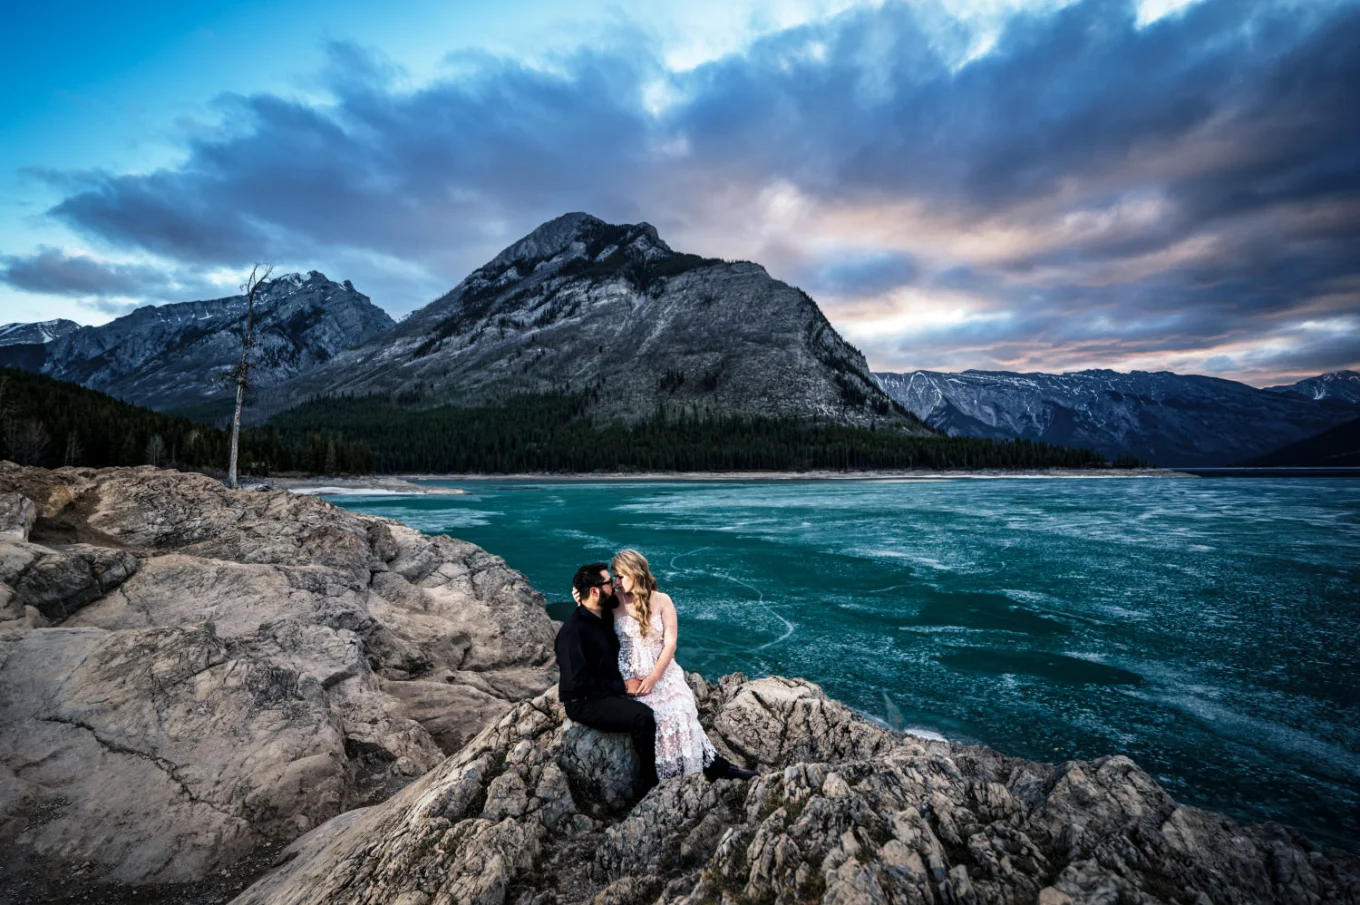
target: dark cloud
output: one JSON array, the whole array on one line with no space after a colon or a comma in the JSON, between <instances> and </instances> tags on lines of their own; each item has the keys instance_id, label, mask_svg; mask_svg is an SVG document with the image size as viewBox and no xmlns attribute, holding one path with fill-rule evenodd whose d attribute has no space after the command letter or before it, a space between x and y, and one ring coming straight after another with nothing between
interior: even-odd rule
<instances>
[{"instance_id":1,"label":"dark cloud","mask_svg":"<svg viewBox=\"0 0 1360 905\"><path fill-rule=\"evenodd\" d=\"M759 260L813 293L891 308L895 289L964 294L980 309L1010 315L903 334L878 363L898 368L951 342L985 364L1006 355L1105 356L1203 351L1202 361L1244 361L1243 344L1279 334L1292 312L1323 307L1343 317L1360 317L1360 295L1353 289L1318 300L1327 285L1360 269L1360 10L1355 3L1205 0L1141 28L1130 0L1081 0L1053 13L1013 15L987 53L964 63L958 55L971 39L956 25L924 20L918 6L894 2L768 36L746 50L679 75L666 71L656 44L632 32L535 70L514 59L472 55L456 59L457 77L408 91L394 65L352 44L333 44L326 76L335 103L319 106L268 95L222 98L226 124L193 140L183 166L147 174L49 174L68 194L50 213L83 234L114 246L148 251L193 268L262 259L310 261L372 275L371 296L401 312L455 281L537 223L568 210L585 209L612 220L650 220L677 248ZM1335 336L1300 337L1294 360L1356 364ZM675 100L649 112L658 94Z\"/></svg>"},{"instance_id":2,"label":"dark cloud","mask_svg":"<svg viewBox=\"0 0 1360 905\"><path fill-rule=\"evenodd\" d=\"M179 300L219 297L223 294L215 285L192 277L168 272L163 268L138 264L117 264L85 256L70 255L56 248L40 247L36 253L20 256L0 255L0 281L22 291L90 300L97 310L122 312L127 306L122 303L101 301L110 298L144 298L158 300Z\"/></svg>"}]
</instances>

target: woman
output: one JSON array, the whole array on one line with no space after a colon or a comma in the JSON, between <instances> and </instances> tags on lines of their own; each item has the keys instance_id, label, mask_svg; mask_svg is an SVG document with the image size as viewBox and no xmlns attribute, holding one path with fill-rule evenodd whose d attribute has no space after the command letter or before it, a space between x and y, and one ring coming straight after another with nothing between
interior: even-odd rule
<instances>
[{"instance_id":1,"label":"woman","mask_svg":"<svg viewBox=\"0 0 1360 905\"><path fill-rule=\"evenodd\" d=\"M617 583L616 594L620 602L613 624L620 641L619 667L629 693L653 710L657 722L656 756L658 780L704 771L711 773L717 768L722 776L745 778L748 771L739 771L719 757L700 724L694 696L674 658L677 639L677 620L675 608L670 596L657 590L657 584L642 553L629 549L615 555L610 563Z\"/></svg>"}]
</instances>

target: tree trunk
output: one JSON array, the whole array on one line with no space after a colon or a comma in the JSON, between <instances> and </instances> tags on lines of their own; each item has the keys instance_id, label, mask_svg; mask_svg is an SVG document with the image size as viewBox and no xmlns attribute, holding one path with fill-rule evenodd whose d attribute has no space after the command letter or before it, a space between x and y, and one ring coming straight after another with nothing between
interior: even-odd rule
<instances>
[{"instance_id":1,"label":"tree trunk","mask_svg":"<svg viewBox=\"0 0 1360 905\"><path fill-rule=\"evenodd\" d=\"M257 263L242 287L247 299L247 307L242 338L242 353L240 363L236 371L236 398L232 428L228 474L228 486L232 489L238 489L238 459L240 424L245 392L248 386L250 372L249 351L253 343L252 337L253 321L253 301L259 286L272 275L273 265L264 266L264 272L260 273L261 264Z\"/></svg>"},{"instance_id":2,"label":"tree trunk","mask_svg":"<svg viewBox=\"0 0 1360 905\"><path fill-rule=\"evenodd\" d=\"M228 477L228 484L231 489L238 489L237 470L240 423L244 396L244 382L238 380L236 400L231 437Z\"/></svg>"}]
</instances>

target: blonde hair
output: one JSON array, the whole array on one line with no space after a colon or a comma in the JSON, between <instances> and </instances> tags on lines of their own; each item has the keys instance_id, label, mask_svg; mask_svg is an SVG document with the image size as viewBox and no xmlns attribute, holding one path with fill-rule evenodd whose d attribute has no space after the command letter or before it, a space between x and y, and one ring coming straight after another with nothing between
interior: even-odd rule
<instances>
[{"instance_id":1,"label":"blonde hair","mask_svg":"<svg viewBox=\"0 0 1360 905\"><path fill-rule=\"evenodd\" d=\"M616 575L620 572L633 580L634 607L641 632L644 636L650 631L651 603L652 594L657 590L657 582L650 570L647 560L640 552L634 549L626 549L618 553L612 558L611 567Z\"/></svg>"}]
</instances>

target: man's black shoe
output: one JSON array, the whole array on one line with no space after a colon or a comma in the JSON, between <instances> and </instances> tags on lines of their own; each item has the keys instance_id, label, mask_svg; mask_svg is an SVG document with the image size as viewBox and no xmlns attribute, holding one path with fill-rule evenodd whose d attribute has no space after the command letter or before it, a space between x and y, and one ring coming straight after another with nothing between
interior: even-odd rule
<instances>
[{"instance_id":1,"label":"man's black shoe","mask_svg":"<svg viewBox=\"0 0 1360 905\"><path fill-rule=\"evenodd\" d=\"M758 776L758 772L740 768L723 758L719 756L714 762L703 770L705 777L711 781L722 779L731 779L750 780Z\"/></svg>"}]
</instances>

